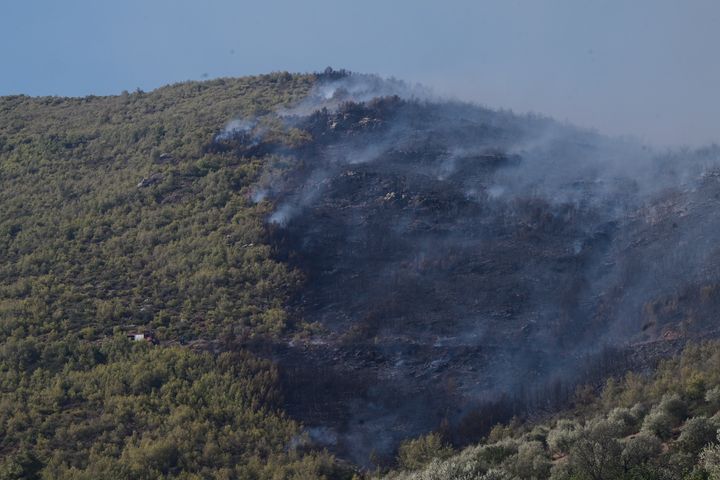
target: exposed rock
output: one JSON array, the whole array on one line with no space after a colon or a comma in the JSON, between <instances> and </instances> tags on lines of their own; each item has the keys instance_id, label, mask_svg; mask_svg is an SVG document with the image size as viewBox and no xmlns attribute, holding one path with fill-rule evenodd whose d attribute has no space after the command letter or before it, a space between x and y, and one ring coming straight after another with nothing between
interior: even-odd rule
<instances>
[{"instance_id":1,"label":"exposed rock","mask_svg":"<svg viewBox=\"0 0 720 480\"><path fill-rule=\"evenodd\" d=\"M156 163L161 164L174 164L178 163L178 160L172 155L168 153L163 153L157 158Z\"/></svg>"},{"instance_id":2,"label":"exposed rock","mask_svg":"<svg viewBox=\"0 0 720 480\"><path fill-rule=\"evenodd\" d=\"M145 188L160 183L164 179L164 175L161 173L155 173L150 176L144 178L137 184L137 188Z\"/></svg>"}]
</instances>

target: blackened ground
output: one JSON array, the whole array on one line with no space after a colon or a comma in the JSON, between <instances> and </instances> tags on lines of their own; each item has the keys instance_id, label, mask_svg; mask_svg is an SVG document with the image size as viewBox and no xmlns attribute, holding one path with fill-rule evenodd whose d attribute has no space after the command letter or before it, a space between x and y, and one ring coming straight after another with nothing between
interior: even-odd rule
<instances>
[{"instance_id":1,"label":"blackened ground","mask_svg":"<svg viewBox=\"0 0 720 480\"><path fill-rule=\"evenodd\" d=\"M570 400L574 386L628 368L640 368L669 349L646 345L677 344L715 330L715 313L720 305L720 256L714 242L720 231L720 179L711 175L698 179L692 189L670 188L641 197L623 179L608 187L608 179L584 178L593 168L566 173L557 195L548 195L548 181L526 190L512 184L513 177L542 178L542 165L531 165L538 158L512 147L531 136L528 125L464 106L432 106L390 98L363 104L346 104L337 112L319 111L292 124L309 134L310 142L278 150L293 165L263 185L277 210L268 220L278 256L303 271L306 285L293 300L294 317L319 324L323 330L311 338L276 347L272 353L283 373L288 412L305 423L312 438L363 465L372 457L391 457L400 440L439 428L457 443L474 440L496 422L530 410L556 407ZM582 142L560 139L547 151L597 157L597 148L585 137ZM254 142L250 148L270 151L278 147ZM643 344L644 360L631 356ZM242 139L226 147L243 151ZM560 163L571 169L576 157Z\"/></svg>"}]
</instances>

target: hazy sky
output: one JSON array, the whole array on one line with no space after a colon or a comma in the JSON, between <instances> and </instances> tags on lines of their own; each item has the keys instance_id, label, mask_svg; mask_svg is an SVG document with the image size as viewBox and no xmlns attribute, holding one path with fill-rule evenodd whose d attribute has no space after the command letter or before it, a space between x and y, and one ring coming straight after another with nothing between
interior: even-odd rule
<instances>
[{"instance_id":1,"label":"hazy sky","mask_svg":"<svg viewBox=\"0 0 720 480\"><path fill-rule=\"evenodd\" d=\"M256 1L224 0L9 0L0 5L0 94L65 95L112 94L140 87L145 90L183 80L262 73L279 70L316 71L328 66L388 75L432 86L440 93L518 111L534 111L613 134L631 134L656 145L720 142L720 0L456 0L355 0Z\"/></svg>"}]
</instances>

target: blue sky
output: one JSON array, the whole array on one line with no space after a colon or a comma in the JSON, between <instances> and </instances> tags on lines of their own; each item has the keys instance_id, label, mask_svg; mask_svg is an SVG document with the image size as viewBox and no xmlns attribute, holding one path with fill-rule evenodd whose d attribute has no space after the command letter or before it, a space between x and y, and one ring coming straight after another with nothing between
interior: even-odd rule
<instances>
[{"instance_id":1,"label":"blue sky","mask_svg":"<svg viewBox=\"0 0 720 480\"><path fill-rule=\"evenodd\" d=\"M61 95L111 94L138 88L149 90L164 84L186 80L262 73L279 70L316 71L328 66L393 76L431 86L440 93L500 108L538 112L614 135L630 134L655 145L685 144L696 145L720 141L720 61L720 2L713 0L445 0L283 1L179 0L7 0L0 8L0 94Z\"/></svg>"}]
</instances>

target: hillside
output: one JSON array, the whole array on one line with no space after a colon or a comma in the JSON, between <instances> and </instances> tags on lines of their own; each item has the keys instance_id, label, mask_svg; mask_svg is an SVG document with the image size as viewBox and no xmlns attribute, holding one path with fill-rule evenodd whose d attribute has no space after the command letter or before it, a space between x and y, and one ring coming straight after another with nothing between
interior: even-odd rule
<instances>
[{"instance_id":1,"label":"hillside","mask_svg":"<svg viewBox=\"0 0 720 480\"><path fill-rule=\"evenodd\" d=\"M716 170L720 152L715 148L693 151L656 153L631 141L611 139L541 117L516 115L433 98L399 84L375 84L375 78L357 75L324 82L325 90L314 98L314 111L305 105L284 113L286 126L307 133L291 146L281 145L255 128L221 141L221 149L239 153L270 151L284 154L286 165L265 171L253 194L275 207L267 222L278 257L306 275L305 283L289 304L294 315L320 327L311 337L278 346L273 353L285 374L289 413L310 425L313 439L361 463L371 456L391 455L400 440L446 425L454 444L478 440L494 423L532 409L556 408L569 402L577 383L601 382L604 377L631 368L646 368L669 351L664 344L715 335L718 274L713 237L718 225ZM396 93L376 98L366 92Z\"/></svg>"},{"instance_id":2,"label":"hillside","mask_svg":"<svg viewBox=\"0 0 720 480\"><path fill-rule=\"evenodd\" d=\"M239 349L224 348L222 355L206 354L208 341L230 342L237 337L281 334L286 328L285 302L299 275L273 259L265 241L263 219L269 206L250 203L246 194L261 170L262 159L249 160L207 151L207 146L232 116L261 114L305 96L314 77L281 75L173 85L148 93L138 92L112 97L64 98L7 97L0 99L0 307L2 398L0 402L0 445L2 478L151 478L184 475L255 478L312 478L334 468L328 455L301 454L288 448L301 434L298 425L283 414L276 367ZM129 340L126 335L151 331L159 345Z\"/></svg>"},{"instance_id":3,"label":"hillside","mask_svg":"<svg viewBox=\"0 0 720 480\"><path fill-rule=\"evenodd\" d=\"M720 222L719 148L655 152L630 140L612 139L535 115L519 115L436 98L422 88L372 76L330 71L312 75L286 74L186 83L109 97L63 98L2 97L0 101L0 369L2 374L0 470L7 478L270 478L344 478L354 473L345 461L366 467L393 465L400 442L434 431L456 448L481 440L494 424L577 406L576 388L631 370L648 373L660 358L678 353L686 342L715 336L720 270L714 238ZM133 336L145 334L153 341L135 341Z\"/></svg>"}]
</instances>

